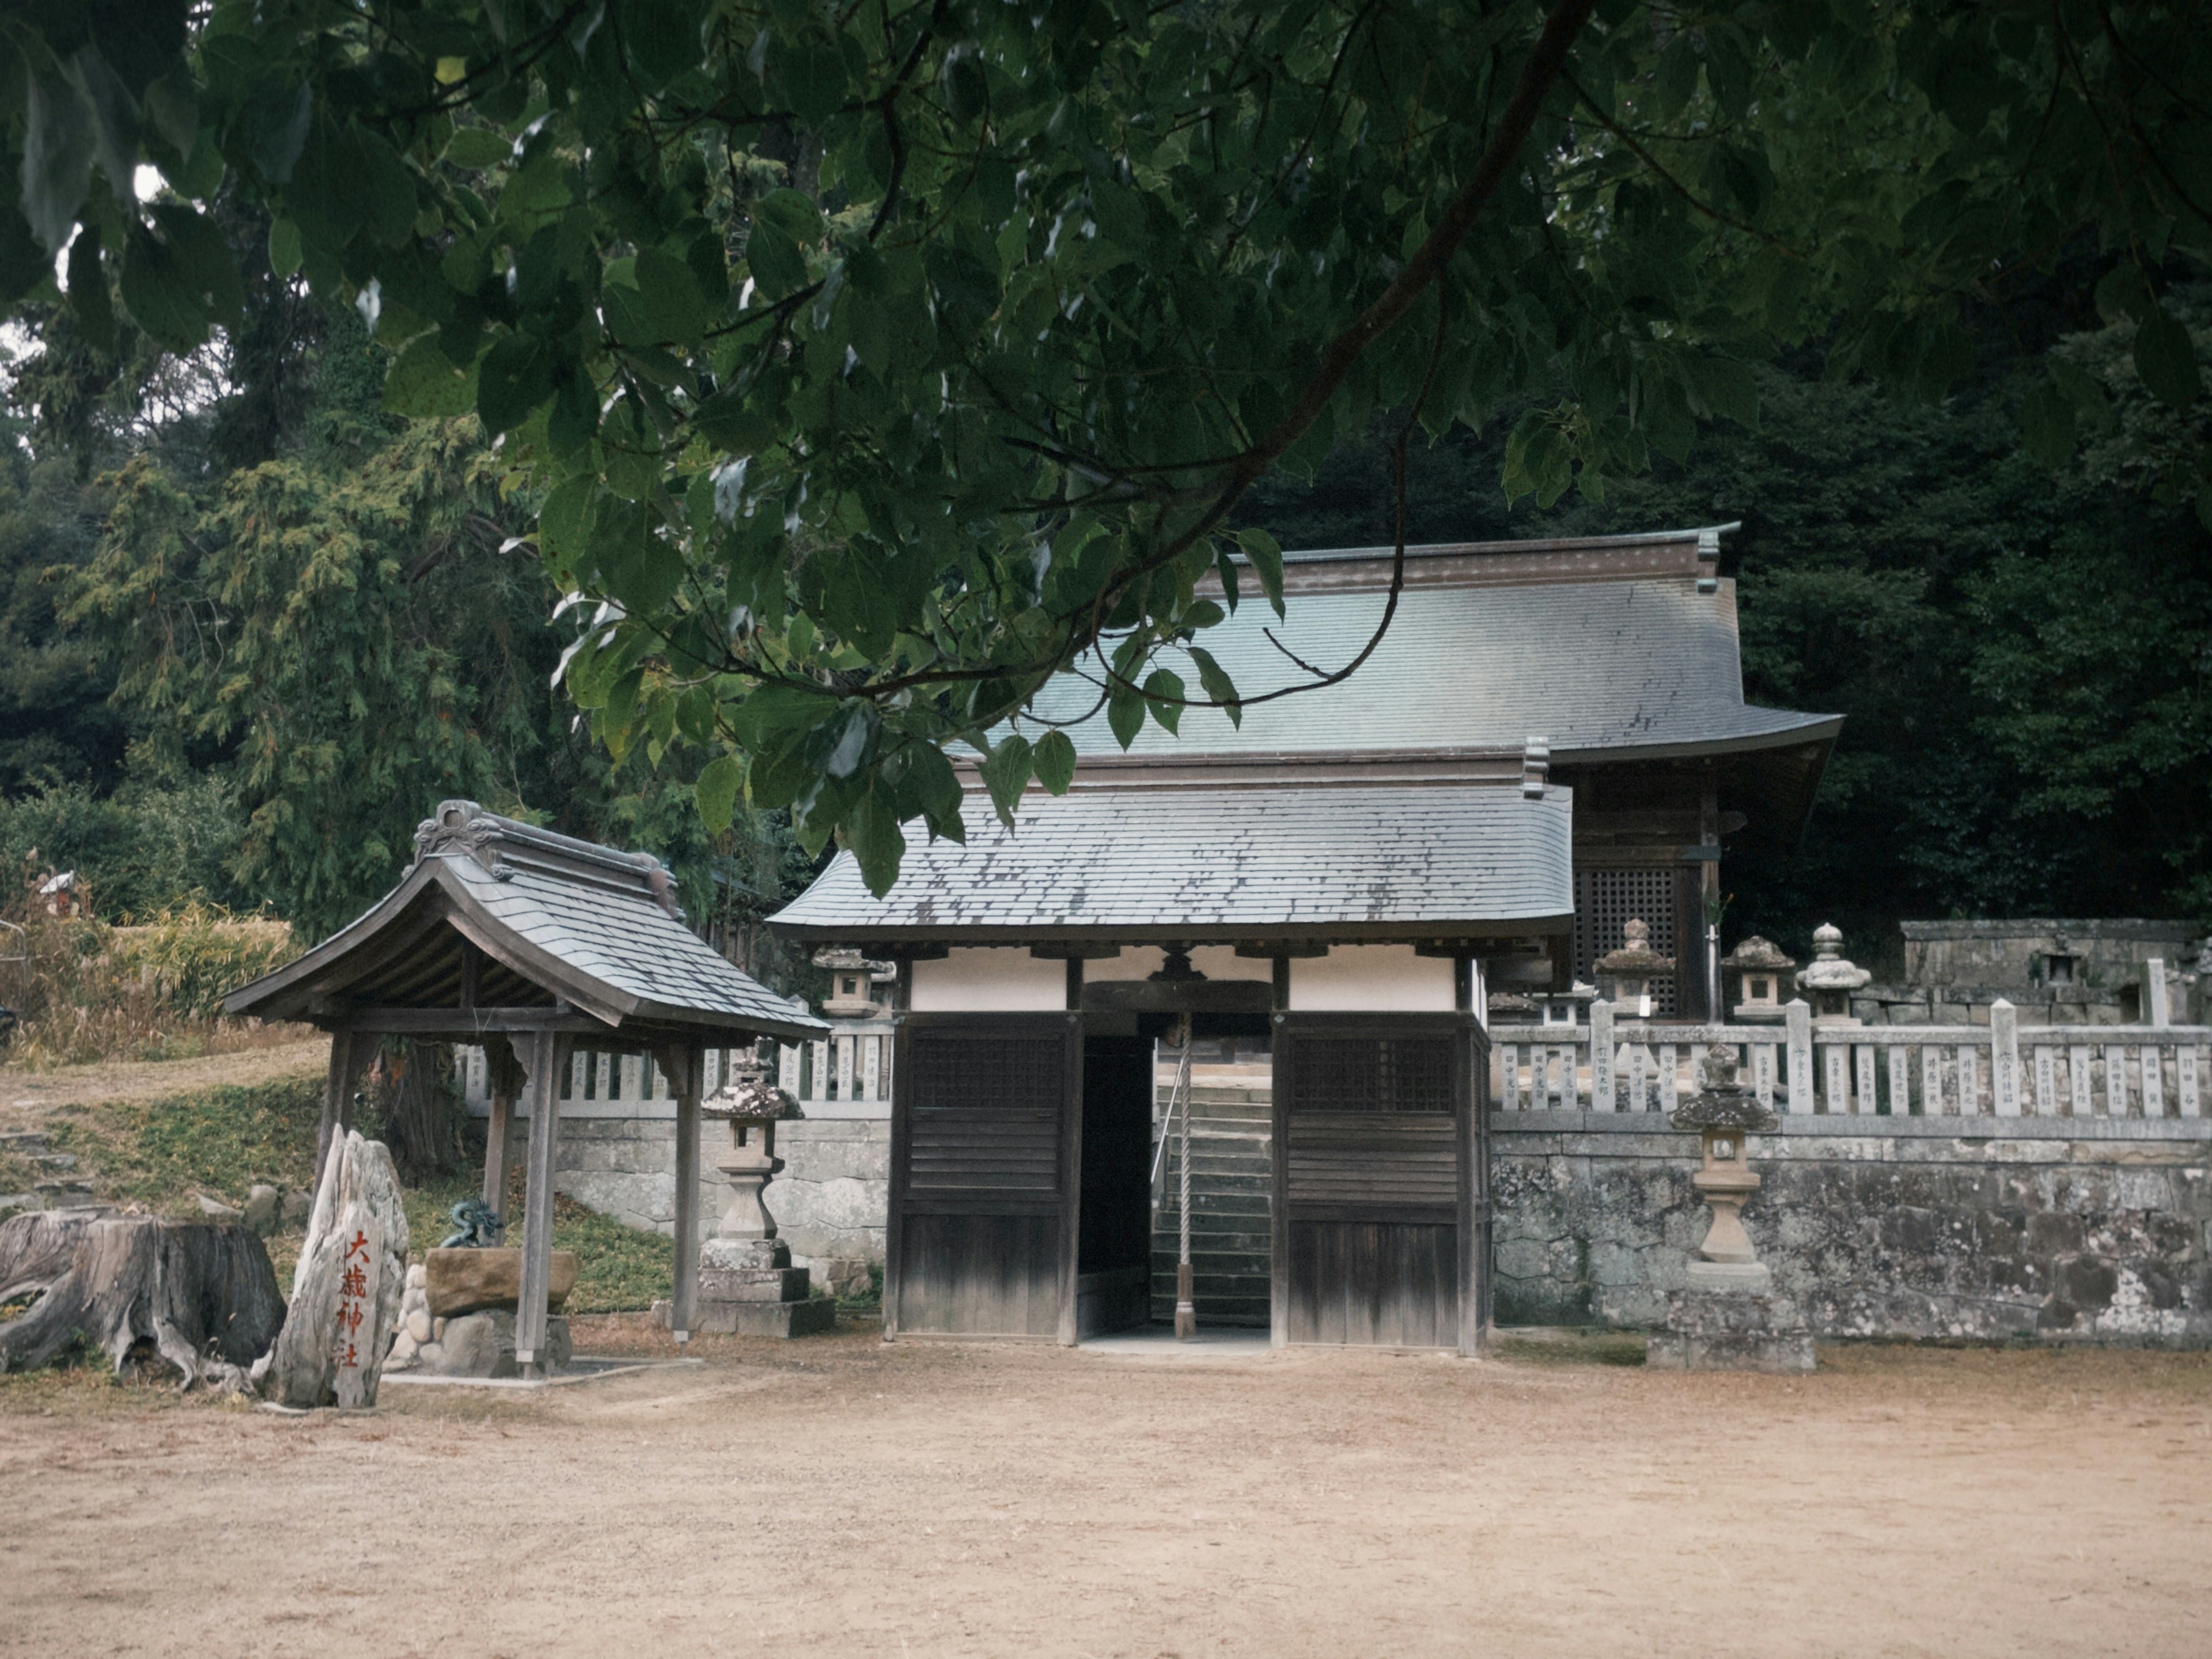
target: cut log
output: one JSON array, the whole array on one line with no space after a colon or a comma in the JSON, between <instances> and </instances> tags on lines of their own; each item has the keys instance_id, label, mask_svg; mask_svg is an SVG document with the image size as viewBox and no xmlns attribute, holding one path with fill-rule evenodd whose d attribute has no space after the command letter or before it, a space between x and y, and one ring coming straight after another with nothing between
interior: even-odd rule
<instances>
[{"instance_id":1,"label":"cut log","mask_svg":"<svg viewBox=\"0 0 2212 1659\"><path fill-rule=\"evenodd\" d=\"M396 1171L386 1147L350 1131L333 1142L295 1278L289 1311L275 1345L253 1367L253 1381L269 1400L294 1407L374 1406L384 1362L397 1326L404 1291L410 1239Z\"/></svg>"},{"instance_id":2,"label":"cut log","mask_svg":"<svg viewBox=\"0 0 2212 1659\"><path fill-rule=\"evenodd\" d=\"M210 1374L233 1377L270 1345L285 1317L272 1267L262 1240L240 1226L114 1216L97 1209L31 1212L0 1223L0 1304L36 1294L39 1299L20 1317L0 1326L0 1372L47 1365L82 1337L100 1347L117 1370L149 1350L179 1370L185 1387Z\"/></svg>"}]
</instances>

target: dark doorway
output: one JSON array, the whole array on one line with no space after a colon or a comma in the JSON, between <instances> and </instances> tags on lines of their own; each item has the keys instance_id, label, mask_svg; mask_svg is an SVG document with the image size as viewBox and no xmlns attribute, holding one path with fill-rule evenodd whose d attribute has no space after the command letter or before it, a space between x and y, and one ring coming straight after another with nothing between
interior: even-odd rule
<instances>
[{"instance_id":1,"label":"dark doorway","mask_svg":"<svg viewBox=\"0 0 2212 1659\"><path fill-rule=\"evenodd\" d=\"M1085 1038L1078 1274L1078 1325L1080 1336L1092 1336L1143 1324L1148 1321L1153 1042L1148 1036L1089 1036Z\"/></svg>"}]
</instances>

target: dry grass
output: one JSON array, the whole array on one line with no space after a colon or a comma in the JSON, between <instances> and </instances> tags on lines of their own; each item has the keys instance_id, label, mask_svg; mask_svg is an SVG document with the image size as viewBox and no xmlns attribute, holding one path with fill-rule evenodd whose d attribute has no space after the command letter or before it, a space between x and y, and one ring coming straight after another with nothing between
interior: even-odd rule
<instances>
[{"instance_id":1,"label":"dry grass","mask_svg":"<svg viewBox=\"0 0 2212 1659\"><path fill-rule=\"evenodd\" d=\"M237 915L196 902L141 925L120 927L88 917L63 919L20 910L9 919L23 927L21 935L0 929L0 1002L14 1010L21 1021L5 1050L14 1066L42 1068L111 1060L161 1060L289 1045L301 1040L303 1028L223 1018L218 1011L224 993L275 969L298 953L288 923Z\"/></svg>"}]
</instances>

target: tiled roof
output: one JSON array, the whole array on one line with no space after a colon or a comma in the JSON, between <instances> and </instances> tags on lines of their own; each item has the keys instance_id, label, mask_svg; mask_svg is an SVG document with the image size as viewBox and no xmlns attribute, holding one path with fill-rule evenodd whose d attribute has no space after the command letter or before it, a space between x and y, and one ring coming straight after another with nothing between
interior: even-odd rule
<instances>
[{"instance_id":1,"label":"tiled roof","mask_svg":"<svg viewBox=\"0 0 2212 1659\"><path fill-rule=\"evenodd\" d=\"M1129 753L1167 761L1222 756L1380 750L1519 750L1530 735L1547 736L1554 759L1593 751L1716 750L1829 737L1837 717L1751 707L1743 701L1734 583L1700 594L1693 575L1656 575L1629 580L1474 586L1408 586L1388 634L1371 658L1342 684L1247 708L1239 729L1220 711L1193 708L1183 714L1179 738L1149 721ZM1200 637L1244 695L1255 695L1309 678L1267 638L1265 630L1305 662L1332 672L1351 660L1370 636L1383 611L1385 595L1374 591L1294 592L1282 623L1248 583L1237 613ZM1080 714L1097 701L1097 686L1070 674L1046 688L1037 712L1057 720ZM1079 754L1103 757L1121 753L1102 714L1071 729ZM1183 677L1190 696L1201 695L1197 671L1173 650L1160 659Z\"/></svg>"},{"instance_id":2,"label":"tiled roof","mask_svg":"<svg viewBox=\"0 0 2212 1659\"><path fill-rule=\"evenodd\" d=\"M229 994L226 1011L268 1018L339 1018L348 1006L454 1012L460 1024L465 934L481 946L489 998L537 1006L560 997L611 1025L641 1023L738 1035L811 1036L827 1027L730 963L690 930L674 904L668 872L650 854L621 853L491 814L469 801L447 801L418 830L416 863L399 884L372 908L289 965Z\"/></svg>"},{"instance_id":3,"label":"tiled roof","mask_svg":"<svg viewBox=\"0 0 2212 1659\"><path fill-rule=\"evenodd\" d=\"M465 854L433 854L466 889L485 912L519 938L610 988L659 1009L727 1015L737 1020L793 1022L806 1016L721 957L647 893L633 896L576 884L544 872L525 870L501 881Z\"/></svg>"},{"instance_id":4,"label":"tiled roof","mask_svg":"<svg viewBox=\"0 0 2212 1659\"><path fill-rule=\"evenodd\" d=\"M1493 783L1376 787L1080 788L1062 798L1032 792L1023 799L1011 835L980 796L966 801L967 844L912 842L897 881L884 900L870 896L850 855L843 854L770 925L791 938L864 940L1019 939L1044 943L1060 936L1212 939L1316 937L1413 939L1480 932L1540 931L1571 914L1571 793L1555 787L1537 801Z\"/></svg>"}]
</instances>

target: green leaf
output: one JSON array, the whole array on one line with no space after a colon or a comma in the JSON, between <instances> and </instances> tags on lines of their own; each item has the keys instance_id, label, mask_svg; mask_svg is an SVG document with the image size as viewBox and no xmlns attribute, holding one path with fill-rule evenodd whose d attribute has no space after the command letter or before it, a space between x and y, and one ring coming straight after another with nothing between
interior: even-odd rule
<instances>
[{"instance_id":1,"label":"green leaf","mask_svg":"<svg viewBox=\"0 0 2212 1659\"><path fill-rule=\"evenodd\" d=\"M550 493L538 514L538 547L550 568L573 572L588 550L592 506L596 494L597 479L586 474L568 477Z\"/></svg>"},{"instance_id":2,"label":"green leaf","mask_svg":"<svg viewBox=\"0 0 2212 1659\"><path fill-rule=\"evenodd\" d=\"M1013 826L1012 814L1032 775L1032 749L1028 740L1018 734L1010 734L994 746L978 769L1000 818L1011 830Z\"/></svg>"},{"instance_id":3,"label":"green leaf","mask_svg":"<svg viewBox=\"0 0 2212 1659\"><path fill-rule=\"evenodd\" d=\"M487 432L495 435L519 426L553 392L553 366L550 350L530 335L507 334L495 342L479 364L476 407Z\"/></svg>"},{"instance_id":4,"label":"green leaf","mask_svg":"<svg viewBox=\"0 0 2212 1659\"><path fill-rule=\"evenodd\" d=\"M35 68L27 78L27 121L21 169L21 210L51 255L58 255L68 240L89 183L96 145L93 112L80 90L63 76ZM11 63L22 61L10 51Z\"/></svg>"},{"instance_id":5,"label":"green leaf","mask_svg":"<svg viewBox=\"0 0 2212 1659\"><path fill-rule=\"evenodd\" d=\"M2045 466L2055 471L2065 465L2072 458L2075 446L2075 410L2071 401L2054 380L2047 378L2033 386L2023 398L2020 414L2023 441L2030 455Z\"/></svg>"},{"instance_id":6,"label":"green leaf","mask_svg":"<svg viewBox=\"0 0 2212 1659\"><path fill-rule=\"evenodd\" d=\"M637 286L649 325L659 341L691 343L697 341L711 321L705 299L688 263L659 246L642 247L636 257Z\"/></svg>"},{"instance_id":7,"label":"green leaf","mask_svg":"<svg viewBox=\"0 0 2212 1659\"><path fill-rule=\"evenodd\" d=\"M386 411L409 416L431 418L459 416L475 410L477 399L477 374L473 367L465 373L456 370L432 333L416 337L389 364L381 403Z\"/></svg>"},{"instance_id":8,"label":"green leaf","mask_svg":"<svg viewBox=\"0 0 2212 1659\"><path fill-rule=\"evenodd\" d=\"M757 218L751 228L746 246L746 261L757 287L759 299L772 301L784 297L803 286L807 277L805 259L795 242L775 224Z\"/></svg>"},{"instance_id":9,"label":"green leaf","mask_svg":"<svg viewBox=\"0 0 2212 1659\"><path fill-rule=\"evenodd\" d=\"M1113 684L1107 701L1107 716L1109 728L1122 749L1127 750L1141 730L1145 720L1146 704L1138 692L1117 681Z\"/></svg>"},{"instance_id":10,"label":"green leaf","mask_svg":"<svg viewBox=\"0 0 2212 1659\"><path fill-rule=\"evenodd\" d=\"M2133 349L2134 364L2146 388L2160 401L2178 409L2187 409L2195 400L2202 386L2193 343L2185 326L2161 307L2146 310L2138 324Z\"/></svg>"},{"instance_id":11,"label":"green leaf","mask_svg":"<svg viewBox=\"0 0 2212 1659\"><path fill-rule=\"evenodd\" d=\"M271 220L268 240L268 255L272 273L280 277L289 277L300 270L303 257L301 234L298 225L289 218L278 217Z\"/></svg>"},{"instance_id":12,"label":"green leaf","mask_svg":"<svg viewBox=\"0 0 2212 1659\"><path fill-rule=\"evenodd\" d=\"M483 170L497 166L513 159L513 143L504 135L483 127L458 126L443 151L443 160L453 165L471 170Z\"/></svg>"},{"instance_id":13,"label":"green leaf","mask_svg":"<svg viewBox=\"0 0 2212 1659\"><path fill-rule=\"evenodd\" d=\"M1181 678L1164 667L1154 671L1145 682L1144 689L1153 719L1172 734L1179 733L1179 724L1182 711L1185 686Z\"/></svg>"},{"instance_id":14,"label":"green leaf","mask_svg":"<svg viewBox=\"0 0 2212 1659\"><path fill-rule=\"evenodd\" d=\"M1236 612L1240 595L1235 561L1225 543L1216 544L1216 568L1223 589L1228 611L1231 616Z\"/></svg>"},{"instance_id":15,"label":"green leaf","mask_svg":"<svg viewBox=\"0 0 2212 1659\"><path fill-rule=\"evenodd\" d=\"M1052 795L1064 795L1072 785L1077 768L1077 755L1073 744L1064 730L1052 729L1035 744L1032 758L1038 780Z\"/></svg>"},{"instance_id":16,"label":"green leaf","mask_svg":"<svg viewBox=\"0 0 2212 1659\"><path fill-rule=\"evenodd\" d=\"M811 198L794 189L784 188L772 191L755 204L752 210L756 224L764 222L773 225L793 242L803 245L820 240L826 228L820 208Z\"/></svg>"},{"instance_id":17,"label":"green leaf","mask_svg":"<svg viewBox=\"0 0 2212 1659\"><path fill-rule=\"evenodd\" d=\"M743 777L743 763L736 755L724 754L709 762L702 772L695 787L694 799L701 818L709 834L718 836L726 830L732 821Z\"/></svg>"},{"instance_id":18,"label":"green leaf","mask_svg":"<svg viewBox=\"0 0 2212 1659\"><path fill-rule=\"evenodd\" d=\"M1241 727L1241 703L1233 681L1209 651L1195 645L1188 647L1188 653L1198 670L1201 686L1206 696L1223 706L1234 725Z\"/></svg>"},{"instance_id":19,"label":"green leaf","mask_svg":"<svg viewBox=\"0 0 2212 1659\"><path fill-rule=\"evenodd\" d=\"M69 303L88 341L102 352L112 352L115 342L112 310L107 282L100 258L100 229L97 222L84 227L70 246L67 264Z\"/></svg>"},{"instance_id":20,"label":"green leaf","mask_svg":"<svg viewBox=\"0 0 2212 1659\"><path fill-rule=\"evenodd\" d=\"M1759 428L1759 394L1756 380L1748 367L1734 360L1693 354L1683 359L1683 368L1693 394L1714 414L1730 419L1754 433Z\"/></svg>"},{"instance_id":21,"label":"green leaf","mask_svg":"<svg viewBox=\"0 0 2212 1659\"><path fill-rule=\"evenodd\" d=\"M846 848L853 853L865 882L872 895L882 899L896 880L906 843L896 813L873 787L864 793L841 826L840 834Z\"/></svg>"},{"instance_id":22,"label":"green leaf","mask_svg":"<svg viewBox=\"0 0 2212 1659\"><path fill-rule=\"evenodd\" d=\"M172 250L141 225L133 224L129 233L119 284L123 301L133 321L157 343L181 356L204 343L209 333L206 314Z\"/></svg>"},{"instance_id":23,"label":"green leaf","mask_svg":"<svg viewBox=\"0 0 2212 1659\"><path fill-rule=\"evenodd\" d=\"M1255 528L1239 532L1236 540L1257 576L1265 595L1279 620L1285 617L1283 564L1281 550L1274 538L1264 531Z\"/></svg>"}]
</instances>

